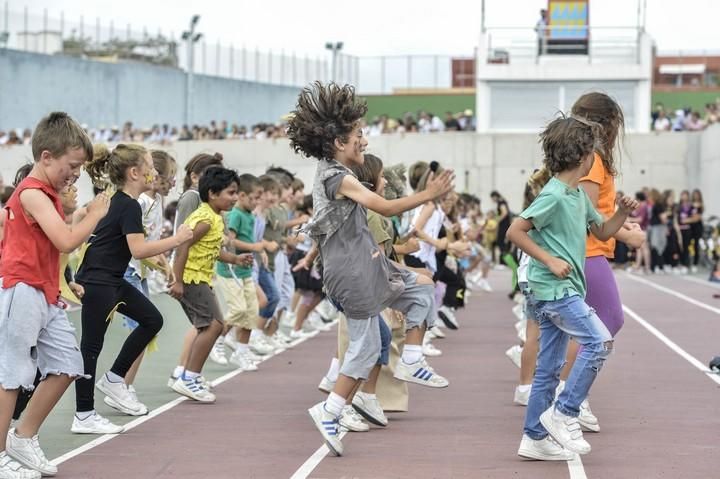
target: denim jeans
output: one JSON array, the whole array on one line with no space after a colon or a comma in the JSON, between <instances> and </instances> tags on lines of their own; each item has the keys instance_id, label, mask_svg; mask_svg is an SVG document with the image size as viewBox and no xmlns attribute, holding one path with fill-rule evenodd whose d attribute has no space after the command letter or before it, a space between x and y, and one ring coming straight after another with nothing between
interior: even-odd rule
<instances>
[{"instance_id":1,"label":"denim jeans","mask_svg":"<svg viewBox=\"0 0 720 479\"><path fill-rule=\"evenodd\" d=\"M266 268L260 265L258 272L258 284L266 296L267 300L267 305L259 311L259 315L263 318L267 320L273 317L274 314L279 301L279 293L272 273Z\"/></svg>"},{"instance_id":2,"label":"denim jeans","mask_svg":"<svg viewBox=\"0 0 720 479\"><path fill-rule=\"evenodd\" d=\"M556 402L555 409L568 416L575 417L579 415L580 404L584 401L599 371L612 349L612 337L606 327L592 309L578 295L570 296L567 292L563 298L553 301L539 301L531 294L528 298L528 306L538 322L540 330L539 351L534 379L525 418L524 433L534 440L544 439L548 434L539 421L540 415L552 405L561 370L565 362L568 341L571 337L582 346L563 390Z\"/></svg>"},{"instance_id":3,"label":"denim jeans","mask_svg":"<svg viewBox=\"0 0 720 479\"><path fill-rule=\"evenodd\" d=\"M124 279L131 285L141 292L147 297L149 297L149 287L146 278L141 278L134 268L129 265L124 275ZM128 329L133 330L139 326L137 322L128 316L122 315L124 319L123 325Z\"/></svg>"}]
</instances>

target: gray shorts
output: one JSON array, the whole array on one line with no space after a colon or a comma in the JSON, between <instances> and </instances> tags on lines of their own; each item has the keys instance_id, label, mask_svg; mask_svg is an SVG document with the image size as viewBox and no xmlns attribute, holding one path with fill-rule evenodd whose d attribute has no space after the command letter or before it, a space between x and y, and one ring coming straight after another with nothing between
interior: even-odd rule
<instances>
[{"instance_id":1,"label":"gray shorts","mask_svg":"<svg viewBox=\"0 0 720 479\"><path fill-rule=\"evenodd\" d=\"M405 288L402 294L395 299L388 307L401 312L405 314L406 331L421 326L424 322L427 328L431 328L434 324L437 314L435 300L435 289L433 285L421 285L417 283L418 275L413 272L401 269L401 273L405 284Z\"/></svg>"},{"instance_id":2,"label":"gray shorts","mask_svg":"<svg viewBox=\"0 0 720 479\"><path fill-rule=\"evenodd\" d=\"M382 344L379 325L380 317L377 315L367 319L358 319L346 318L349 344L339 373L354 379L367 379L369 374L373 367L377 364L380 357Z\"/></svg>"},{"instance_id":3,"label":"gray shorts","mask_svg":"<svg viewBox=\"0 0 720 479\"><path fill-rule=\"evenodd\" d=\"M202 329L208 327L214 319L224 325L222 312L212 288L206 283L191 284L185 283L183 295L180 300L182 308L193 326L198 329Z\"/></svg>"},{"instance_id":4,"label":"gray shorts","mask_svg":"<svg viewBox=\"0 0 720 479\"><path fill-rule=\"evenodd\" d=\"M32 391L36 372L39 368L42 380L51 374L91 378L84 374L83 360L78 346L74 328L69 321L64 309L56 305L48 304L42 291L20 282L9 289L0 288L0 386L7 391L20 388Z\"/></svg>"}]
</instances>

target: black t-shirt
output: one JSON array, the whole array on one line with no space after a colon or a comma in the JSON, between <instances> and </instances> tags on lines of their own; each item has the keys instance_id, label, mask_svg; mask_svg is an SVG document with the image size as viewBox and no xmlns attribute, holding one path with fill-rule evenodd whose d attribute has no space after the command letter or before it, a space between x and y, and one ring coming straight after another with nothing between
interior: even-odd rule
<instances>
[{"instance_id":1,"label":"black t-shirt","mask_svg":"<svg viewBox=\"0 0 720 479\"><path fill-rule=\"evenodd\" d=\"M143 234L142 211L139 202L122 191L117 191L112 197L108 213L99 223L88 241L89 245L80 268L76 276L76 281L82 284L86 283L108 285L114 286L120 284L132 256L127 242L126 235L138 233Z\"/></svg>"},{"instance_id":2,"label":"black t-shirt","mask_svg":"<svg viewBox=\"0 0 720 479\"><path fill-rule=\"evenodd\" d=\"M496 214L499 216L502 215L502 207L504 206L505 211L507 212L507 216L499 222L498 226L499 230L506 231L510 225L512 220L510 211L507 202L503 199L498 202Z\"/></svg>"},{"instance_id":3,"label":"black t-shirt","mask_svg":"<svg viewBox=\"0 0 720 479\"><path fill-rule=\"evenodd\" d=\"M650 225L658 225L662 224L661 215L665 213L666 209L665 205L659 204L655 204L652 206L650 220Z\"/></svg>"}]
</instances>

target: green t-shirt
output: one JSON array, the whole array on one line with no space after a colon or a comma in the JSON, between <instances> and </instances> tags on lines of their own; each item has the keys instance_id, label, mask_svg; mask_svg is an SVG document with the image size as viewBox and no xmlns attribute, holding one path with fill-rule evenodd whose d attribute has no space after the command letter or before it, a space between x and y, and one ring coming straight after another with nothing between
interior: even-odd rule
<instances>
[{"instance_id":1,"label":"green t-shirt","mask_svg":"<svg viewBox=\"0 0 720 479\"><path fill-rule=\"evenodd\" d=\"M254 230L255 218L253 214L236 207L235 207L226 215L226 223L227 229L235 233L237 239L244 242L251 243L255 243L254 234ZM252 274L252 267L233 265L234 276L240 279L249 278ZM233 277L230 271L228 263L218 262L216 268L217 274L228 279ZM236 249L235 253L242 253L247 251L241 251Z\"/></svg>"},{"instance_id":2,"label":"green t-shirt","mask_svg":"<svg viewBox=\"0 0 720 479\"><path fill-rule=\"evenodd\" d=\"M368 227L374 240L383 247L384 253L387 257L390 257L392 252L393 226L391 220L386 218L379 214L373 211L368 209L367 215L368 223Z\"/></svg>"},{"instance_id":3,"label":"green t-shirt","mask_svg":"<svg viewBox=\"0 0 720 479\"><path fill-rule=\"evenodd\" d=\"M584 268L588 228L591 223L602 224L604 219L595 209L585 191L579 188L573 189L553 176L530 206L519 215L532 223L534 228L528 233L532 240L551 255L562 259L572 266L572 272L564 279L558 278L543 264L533 258L530 262L528 273L528 280L530 288L536 298L545 301L561 299L565 294L585 296L586 288Z\"/></svg>"},{"instance_id":4,"label":"green t-shirt","mask_svg":"<svg viewBox=\"0 0 720 479\"><path fill-rule=\"evenodd\" d=\"M264 240L277 242L281 247L284 245L287 234L287 230L286 223L288 222L289 216L288 210L283 205L277 205L270 208L266 211L266 226L263 238ZM277 252L268 252L268 269L272 272L274 272L274 260Z\"/></svg>"}]
</instances>

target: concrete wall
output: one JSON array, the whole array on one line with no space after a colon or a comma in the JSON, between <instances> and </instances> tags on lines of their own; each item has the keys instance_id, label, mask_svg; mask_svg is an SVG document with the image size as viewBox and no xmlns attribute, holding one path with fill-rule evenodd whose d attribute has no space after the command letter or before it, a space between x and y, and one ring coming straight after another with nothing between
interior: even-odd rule
<instances>
[{"instance_id":1,"label":"concrete wall","mask_svg":"<svg viewBox=\"0 0 720 479\"><path fill-rule=\"evenodd\" d=\"M79 121L94 127L119 125L129 120L139 127L148 127L156 123L167 123L179 127L184 123L186 76L182 70L136 63L113 64L61 56L53 56L0 49L0 129L21 128L32 128L42 116L53 110L67 111ZM193 123L207 124L211 120L227 120L231 123L249 125L260 122L275 122L293 108L299 92L298 88L265 84L200 75L195 75L193 85Z\"/></svg>"},{"instance_id":2,"label":"concrete wall","mask_svg":"<svg viewBox=\"0 0 720 479\"><path fill-rule=\"evenodd\" d=\"M495 189L505 195L514 211L519 211L522 205L522 194L525 182L530 173L541 164L541 154L536 135L522 134L500 134L488 135L457 132L449 132L441 134L427 134L390 135L370 138L368 151L378 155L389 165L402 162L407 165L420 160L426 161L437 160L456 171L458 190L478 194L485 202L485 208L490 207L489 192ZM700 187L705 194L708 214L720 214L720 191L716 185L720 175L720 124L700 133L628 134L624 141L625 148L621 158L621 174L617 179L617 187L630 195L644 186L679 190ZM280 165L298 174L308 186L312 184L315 161L295 155L290 149L286 139L274 140L179 142L167 148L183 166L195 153L220 151L224 156L228 165L242 172L261 174L270 165ZM25 161L31 161L30 147L25 146L0 148L0 172L9 184L17 168ZM90 182L84 177L80 182L82 200L90 198Z\"/></svg>"}]
</instances>

